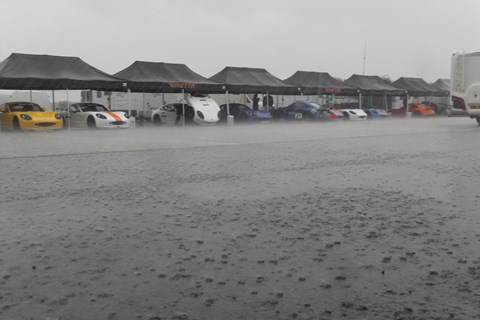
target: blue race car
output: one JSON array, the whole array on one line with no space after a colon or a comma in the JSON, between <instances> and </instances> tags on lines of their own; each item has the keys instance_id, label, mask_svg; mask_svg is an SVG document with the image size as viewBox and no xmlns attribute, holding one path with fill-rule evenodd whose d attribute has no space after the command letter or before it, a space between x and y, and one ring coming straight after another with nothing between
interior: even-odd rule
<instances>
[{"instance_id":1,"label":"blue race car","mask_svg":"<svg viewBox=\"0 0 480 320\"><path fill-rule=\"evenodd\" d=\"M367 119L375 119L388 118L389 116L389 115L384 109L368 108L363 108L364 111L367 115Z\"/></svg>"},{"instance_id":2,"label":"blue race car","mask_svg":"<svg viewBox=\"0 0 480 320\"><path fill-rule=\"evenodd\" d=\"M273 116L275 119L298 120L308 121L319 120L331 120L331 116L328 110L323 108L316 103L308 101L297 101L286 107L275 110Z\"/></svg>"},{"instance_id":3,"label":"blue race car","mask_svg":"<svg viewBox=\"0 0 480 320\"><path fill-rule=\"evenodd\" d=\"M269 112L264 111L260 110L253 110L246 105L238 103L229 103L230 115L234 116L234 122L240 122L244 123L249 122L270 122L272 118ZM227 118L227 105L225 104L220 106L220 121L225 122Z\"/></svg>"}]
</instances>

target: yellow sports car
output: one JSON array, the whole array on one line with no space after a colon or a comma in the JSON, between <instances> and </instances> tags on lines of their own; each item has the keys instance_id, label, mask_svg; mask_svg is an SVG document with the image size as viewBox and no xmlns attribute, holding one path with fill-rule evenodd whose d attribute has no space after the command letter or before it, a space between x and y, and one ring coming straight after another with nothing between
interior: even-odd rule
<instances>
[{"instance_id":1,"label":"yellow sports car","mask_svg":"<svg viewBox=\"0 0 480 320\"><path fill-rule=\"evenodd\" d=\"M1 129L26 130L42 130L61 129L63 126L63 118L58 112L46 112L37 104L29 102L8 102L0 106L0 123Z\"/></svg>"}]
</instances>

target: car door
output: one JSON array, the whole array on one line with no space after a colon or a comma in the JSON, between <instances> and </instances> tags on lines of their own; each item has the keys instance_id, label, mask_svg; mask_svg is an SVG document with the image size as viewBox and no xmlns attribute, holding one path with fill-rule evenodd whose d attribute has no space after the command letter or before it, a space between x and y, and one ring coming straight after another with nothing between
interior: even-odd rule
<instances>
[{"instance_id":1,"label":"car door","mask_svg":"<svg viewBox=\"0 0 480 320\"><path fill-rule=\"evenodd\" d=\"M13 123L12 125L13 118L13 114L12 114L8 104L4 104L3 107L3 112L0 113L1 127L4 128L13 128Z\"/></svg>"},{"instance_id":2,"label":"car door","mask_svg":"<svg viewBox=\"0 0 480 320\"><path fill-rule=\"evenodd\" d=\"M70 111L70 125L73 127L85 127L86 125L86 120L83 113L80 108L76 105L72 105L69 107Z\"/></svg>"},{"instance_id":3,"label":"car door","mask_svg":"<svg viewBox=\"0 0 480 320\"><path fill-rule=\"evenodd\" d=\"M304 111L304 106L303 104L299 102L295 102L293 106L292 110L290 113L290 118L293 119L298 120L302 120Z\"/></svg>"},{"instance_id":4,"label":"car door","mask_svg":"<svg viewBox=\"0 0 480 320\"><path fill-rule=\"evenodd\" d=\"M0 128L5 128L7 127L6 118L7 117L6 113L6 109L7 109L5 105L1 105L0 108Z\"/></svg>"}]
</instances>

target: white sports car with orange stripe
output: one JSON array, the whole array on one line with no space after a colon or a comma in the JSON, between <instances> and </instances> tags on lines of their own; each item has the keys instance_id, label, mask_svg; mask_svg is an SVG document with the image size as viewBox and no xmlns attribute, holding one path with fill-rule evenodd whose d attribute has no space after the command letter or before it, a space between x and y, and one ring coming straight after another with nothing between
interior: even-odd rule
<instances>
[{"instance_id":1,"label":"white sports car with orange stripe","mask_svg":"<svg viewBox=\"0 0 480 320\"><path fill-rule=\"evenodd\" d=\"M119 111L111 111L103 105L95 103L77 103L69 106L69 111L67 108L62 111L62 116L66 119L65 123L68 124L68 118L70 115L70 127L91 128L126 128L130 127L130 120L127 113Z\"/></svg>"}]
</instances>

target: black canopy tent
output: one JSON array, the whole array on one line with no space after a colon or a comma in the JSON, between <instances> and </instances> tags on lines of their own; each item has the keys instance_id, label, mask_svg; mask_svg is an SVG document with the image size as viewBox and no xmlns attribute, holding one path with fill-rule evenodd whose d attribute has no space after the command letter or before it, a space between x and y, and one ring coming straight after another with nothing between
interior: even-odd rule
<instances>
[{"instance_id":1,"label":"black canopy tent","mask_svg":"<svg viewBox=\"0 0 480 320\"><path fill-rule=\"evenodd\" d=\"M394 86L403 89L407 91L408 95L413 96L435 96L439 97L440 96L444 96L448 95L448 91L442 90L434 86L429 84L421 78L417 78L401 77L391 84Z\"/></svg>"},{"instance_id":2,"label":"black canopy tent","mask_svg":"<svg viewBox=\"0 0 480 320\"><path fill-rule=\"evenodd\" d=\"M227 96L227 111L229 115L228 93L241 94L251 93L255 94L262 93L266 93L268 102L271 94L284 95L295 95L300 93L297 87L292 86L286 83L269 73L266 69L261 68L235 67L228 66L210 78L210 79L223 85ZM269 106L267 102L267 108Z\"/></svg>"},{"instance_id":3,"label":"black canopy tent","mask_svg":"<svg viewBox=\"0 0 480 320\"><path fill-rule=\"evenodd\" d=\"M184 64L180 64L159 62L154 62L136 61L128 67L118 72L114 76L127 80L129 89L133 92L166 93L192 92L205 93L219 93L223 92L222 87L219 83L208 79L194 72Z\"/></svg>"},{"instance_id":4,"label":"black canopy tent","mask_svg":"<svg viewBox=\"0 0 480 320\"><path fill-rule=\"evenodd\" d=\"M185 114L185 93L219 93L223 92L221 85L198 74L193 71L185 65L181 64L158 62L135 61L133 64L115 74L115 76L124 79L128 80L129 91L135 92L164 93L182 93L183 96L182 109L183 114ZM145 98L144 100L144 115L145 113ZM185 125L185 119L183 116L183 125Z\"/></svg>"},{"instance_id":5,"label":"black canopy tent","mask_svg":"<svg viewBox=\"0 0 480 320\"><path fill-rule=\"evenodd\" d=\"M297 71L290 77L283 81L301 89L302 94L309 95L336 94L345 96L358 94L357 90L332 77L329 73L322 72Z\"/></svg>"},{"instance_id":6,"label":"black canopy tent","mask_svg":"<svg viewBox=\"0 0 480 320\"><path fill-rule=\"evenodd\" d=\"M403 90L392 85L378 76L374 76L358 75L354 74L349 78L344 81L345 84L350 86L358 90L365 95L384 95L397 96L405 94L405 90Z\"/></svg>"},{"instance_id":7,"label":"black canopy tent","mask_svg":"<svg viewBox=\"0 0 480 320\"><path fill-rule=\"evenodd\" d=\"M233 67L228 66L208 79L221 83L229 93L239 94L246 93L260 93L283 94L291 94L293 95L298 94L298 88L286 83L278 78L269 73L266 69L261 68Z\"/></svg>"},{"instance_id":8,"label":"black canopy tent","mask_svg":"<svg viewBox=\"0 0 480 320\"><path fill-rule=\"evenodd\" d=\"M0 63L0 89L35 90L79 90L86 89L106 91L124 91L123 85L124 80L112 76L104 72L93 67L77 57L26 54L12 53L9 57Z\"/></svg>"},{"instance_id":9,"label":"black canopy tent","mask_svg":"<svg viewBox=\"0 0 480 320\"><path fill-rule=\"evenodd\" d=\"M398 96L406 94L405 90L400 89L393 86L383 79L378 76L364 75L358 75L354 74L349 78L344 81L345 84L357 89L359 97L359 107L362 108L362 95L379 96L385 96L385 106L387 109L387 96Z\"/></svg>"},{"instance_id":10,"label":"black canopy tent","mask_svg":"<svg viewBox=\"0 0 480 320\"><path fill-rule=\"evenodd\" d=\"M450 90L450 79L438 79L438 80L431 84L433 86L443 91L449 92Z\"/></svg>"},{"instance_id":11,"label":"black canopy tent","mask_svg":"<svg viewBox=\"0 0 480 320\"><path fill-rule=\"evenodd\" d=\"M124 80L112 76L100 70L93 67L77 57L26 54L12 53L9 57L0 63L0 89L37 90L52 90L53 107L55 108L54 90L67 90L67 106L69 101L68 94L68 90L78 90L87 89L103 91L124 91Z\"/></svg>"}]
</instances>

